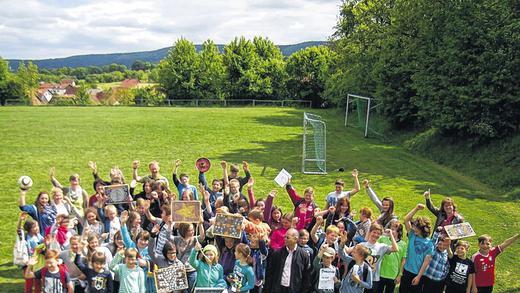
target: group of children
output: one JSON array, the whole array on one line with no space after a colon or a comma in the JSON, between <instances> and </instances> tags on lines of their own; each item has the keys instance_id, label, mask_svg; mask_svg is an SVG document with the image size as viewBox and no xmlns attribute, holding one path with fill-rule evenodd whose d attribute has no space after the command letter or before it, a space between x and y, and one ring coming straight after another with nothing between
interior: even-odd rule
<instances>
[{"instance_id":1,"label":"group of children","mask_svg":"<svg viewBox=\"0 0 520 293\"><path fill-rule=\"evenodd\" d=\"M243 162L244 177L239 176L239 166L221 162L223 179L213 179L209 186L204 172L199 172L198 186L192 185L187 174L177 174L182 162L177 159L173 173L173 188L167 178L160 174L159 164L154 161L148 165L150 174L143 177L138 175L139 162L134 160L130 193L132 198L122 203L112 203L104 191L105 185L126 184L122 171L116 167L110 170L110 180L105 181L98 176L96 163L88 162L94 176L93 195L89 196L76 174L69 177L69 186L63 186L56 178L54 168L50 171L51 192L39 191L34 204L26 204L26 190L20 189L19 206L22 212L18 224L18 236L14 262L24 268L25 292L157 292L154 275L158 269L174 266L183 270L189 288L177 292L193 292L194 288L221 288L231 292L269 292L263 288L270 252L285 248L287 231L292 228L299 230L298 245L304 249L309 257L311 285L306 292L393 292L398 285L401 292L491 292L493 288L496 256L520 238L518 234L493 247L491 236L483 235L478 238L479 251L468 259L469 242L449 240L444 226L464 222L452 199L445 197L439 209L432 203L429 192L424 193L426 206L420 203L402 219L395 215L393 198L385 197L380 200L367 180L363 181L364 188L380 214L376 217L368 206L361 208L357 219L351 205L352 198L361 189L357 170L352 171L354 188L345 192L343 179L335 181L335 190L327 195L323 210L315 201L313 187L307 187L301 197L289 181L285 188L295 208L285 211L274 205L276 190L271 191L264 200L255 198L254 183L247 162ZM199 223L176 223L172 221L171 201L198 200L203 204ZM235 214L243 217L241 239L213 235L216 213ZM427 216L414 216L427 207L436 218L434 226ZM142 183L142 192L136 193L136 183Z\"/></svg>"}]
</instances>

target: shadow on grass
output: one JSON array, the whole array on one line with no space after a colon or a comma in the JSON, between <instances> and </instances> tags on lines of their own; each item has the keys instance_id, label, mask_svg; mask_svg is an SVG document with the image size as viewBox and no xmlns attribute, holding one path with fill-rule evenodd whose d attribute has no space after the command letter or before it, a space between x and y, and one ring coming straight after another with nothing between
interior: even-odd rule
<instances>
[{"instance_id":1,"label":"shadow on grass","mask_svg":"<svg viewBox=\"0 0 520 293\"><path fill-rule=\"evenodd\" d=\"M11 262L0 264L0 292L23 292L23 283L22 272L21 268L15 266Z\"/></svg>"},{"instance_id":2,"label":"shadow on grass","mask_svg":"<svg viewBox=\"0 0 520 293\"><path fill-rule=\"evenodd\" d=\"M360 179L375 177L385 180L405 180L411 187L411 192L422 194L424 190L435 189L436 193L463 197L469 199L483 199L491 201L503 202L513 200L509 196L498 194L488 186L475 179L433 162L428 159L413 154L401 147L385 143L375 138L364 138L360 130L343 126L341 116L337 113L318 110L309 112L322 116L327 124L327 168L329 175L324 177L316 176L311 180L320 180L320 185L332 185L336 178L350 178L350 169L357 168L361 173ZM291 173L300 172L302 156L302 142L303 129L284 139L280 139L276 141L254 141L258 148L236 149L222 155L221 159L238 162L246 158L265 169L270 170L269 175L282 168L288 169ZM279 127L297 127L303 125L303 111L289 109L281 115L273 115L255 118L257 123L272 126L274 131ZM343 168L346 172L338 172L338 168Z\"/></svg>"}]
</instances>

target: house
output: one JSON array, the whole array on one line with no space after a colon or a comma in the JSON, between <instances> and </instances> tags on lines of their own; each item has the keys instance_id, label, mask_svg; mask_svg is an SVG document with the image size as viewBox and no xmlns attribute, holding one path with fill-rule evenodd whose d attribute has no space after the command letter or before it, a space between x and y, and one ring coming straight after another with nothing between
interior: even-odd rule
<instances>
[{"instance_id":1,"label":"house","mask_svg":"<svg viewBox=\"0 0 520 293\"><path fill-rule=\"evenodd\" d=\"M126 79L121 82L121 88L126 88L128 89L133 88L138 86L139 82L139 80L137 79Z\"/></svg>"},{"instance_id":2,"label":"house","mask_svg":"<svg viewBox=\"0 0 520 293\"><path fill-rule=\"evenodd\" d=\"M38 99L42 104L48 104L53 97L53 96L49 89L38 89L36 95Z\"/></svg>"},{"instance_id":3,"label":"house","mask_svg":"<svg viewBox=\"0 0 520 293\"><path fill-rule=\"evenodd\" d=\"M64 95L73 96L75 96L78 91L78 87L76 87L71 84L70 84L65 87L65 91Z\"/></svg>"},{"instance_id":4,"label":"house","mask_svg":"<svg viewBox=\"0 0 520 293\"><path fill-rule=\"evenodd\" d=\"M61 88L65 88L70 85L71 86L75 87L76 85L75 81L72 79L63 79L60 83L59 87Z\"/></svg>"}]
</instances>

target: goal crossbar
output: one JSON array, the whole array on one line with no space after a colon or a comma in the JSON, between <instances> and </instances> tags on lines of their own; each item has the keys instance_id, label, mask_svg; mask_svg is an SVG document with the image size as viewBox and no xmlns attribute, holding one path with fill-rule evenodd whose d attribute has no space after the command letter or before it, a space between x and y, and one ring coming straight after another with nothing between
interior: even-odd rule
<instances>
[{"instance_id":1,"label":"goal crossbar","mask_svg":"<svg viewBox=\"0 0 520 293\"><path fill-rule=\"evenodd\" d=\"M349 104L354 101L353 100L352 98L356 98L366 100L367 102L366 116L365 123L364 137L368 137L369 121L370 115L370 111L380 105L376 105L372 106L371 105L373 98L369 97L362 96L354 94L347 94L347 98L345 114L344 126L347 126L349 108Z\"/></svg>"}]
</instances>

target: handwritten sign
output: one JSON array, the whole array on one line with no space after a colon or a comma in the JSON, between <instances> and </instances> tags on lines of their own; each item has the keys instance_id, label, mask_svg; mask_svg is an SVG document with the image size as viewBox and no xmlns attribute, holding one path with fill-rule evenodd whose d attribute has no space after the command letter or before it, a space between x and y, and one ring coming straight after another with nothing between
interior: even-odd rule
<instances>
[{"instance_id":1,"label":"handwritten sign","mask_svg":"<svg viewBox=\"0 0 520 293\"><path fill-rule=\"evenodd\" d=\"M154 271L155 282L157 291L157 293L166 293L173 292L179 290L183 290L189 288L188 284L185 268L181 261L177 261L174 265Z\"/></svg>"},{"instance_id":2,"label":"handwritten sign","mask_svg":"<svg viewBox=\"0 0 520 293\"><path fill-rule=\"evenodd\" d=\"M174 222L181 223L199 223L201 215L201 203L198 201L172 201L171 206L172 204L172 218Z\"/></svg>"},{"instance_id":3,"label":"handwritten sign","mask_svg":"<svg viewBox=\"0 0 520 293\"><path fill-rule=\"evenodd\" d=\"M131 197L128 184L121 184L117 185L114 185L104 186L104 191L105 195L108 197L106 204L128 203L132 201L132 197Z\"/></svg>"},{"instance_id":4,"label":"handwritten sign","mask_svg":"<svg viewBox=\"0 0 520 293\"><path fill-rule=\"evenodd\" d=\"M284 187L292 177L292 175L286 170L284 169L283 168L275 178L274 180L280 187Z\"/></svg>"},{"instance_id":5,"label":"handwritten sign","mask_svg":"<svg viewBox=\"0 0 520 293\"><path fill-rule=\"evenodd\" d=\"M225 237L228 237L240 239L241 238L243 217L238 215L230 214L217 213L215 218L215 222L213 230L213 234Z\"/></svg>"},{"instance_id":6,"label":"handwritten sign","mask_svg":"<svg viewBox=\"0 0 520 293\"><path fill-rule=\"evenodd\" d=\"M448 236L451 240L459 239L469 237L477 235L476 234L471 226L469 222L458 223L460 224L448 225L444 227L444 228Z\"/></svg>"}]
</instances>

